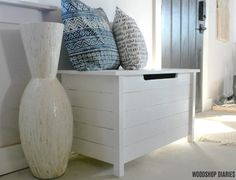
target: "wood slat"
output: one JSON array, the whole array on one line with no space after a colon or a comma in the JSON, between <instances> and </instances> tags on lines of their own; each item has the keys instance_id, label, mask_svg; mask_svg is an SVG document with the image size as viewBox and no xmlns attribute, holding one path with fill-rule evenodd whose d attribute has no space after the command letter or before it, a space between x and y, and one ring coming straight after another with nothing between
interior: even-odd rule
<instances>
[{"instance_id":1,"label":"wood slat","mask_svg":"<svg viewBox=\"0 0 236 180\"><path fill-rule=\"evenodd\" d=\"M97 159L105 162L113 164L114 151L113 148L102 145L97 144L95 143L89 142L74 138L74 141L72 151L79 153L83 155Z\"/></svg>"},{"instance_id":2,"label":"wood slat","mask_svg":"<svg viewBox=\"0 0 236 180\"><path fill-rule=\"evenodd\" d=\"M180 113L185 112L189 110L189 99L185 99L187 100L178 101L170 103L165 103L151 107L150 107L139 109L134 110L126 111L124 116L125 116L126 121L125 122L125 128L129 128L135 126L151 121L157 120L160 119Z\"/></svg>"},{"instance_id":3,"label":"wood slat","mask_svg":"<svg viewBox=\"0 0 236 180\"><path fill-rule=\"evenodd\" d=\"M109 111L113 111L113 95L108 93L104 93L92 92L79 91L67 90L67 93L71 102L72 106L84 108L100 110Z\"/></svg>"},{"instance_id":4,"label":"wood slat","mask_svg":"<svg viewBox=\"0 0 236 180\"><path fill-rule=\"evenodd\" d=\"M173 116L170 116L165 118L159 119L152 121L147 122L138 126L133 127L131 128L125 129L125 146L129 146L140 141L150 138L162 132L167 131L165 132L171 131L174 129L184 126L185 127L187 127L188 123L189 114L188 112L184 112L184 113L177 114Z\"/></svg>"},{"instance_id":5,"label":"wood slat","mask_svg":"<svg viewBox=\"0 0 236 180\"><path fill-rule=\"evenodd\" d=\"M186 100L186 98L190 98L190 86L188 85L184 85L180 86L170 86L169 88L155 89L145 91L130 93L124 94L124 101L125 109L126 111L134 109L139 109L151 107L155 105L177 101Z\"/></svg>"},{"instance_id":6,"label":"wood slat","mask_svg":"<svg viewBox=\"0 0 236 180\"><path fill-rule=\"evenodd\" d=\"M113 112L99 110L89 109L74 107L73 110L74 121L78 122L83 123L94 126L101 127L109 129L114 129L114 123L113 116Z\"/></svg>"},{"instance_id":7,"label":"wood slat","mask_svg":"<svg viewBox=\"0 0 236 180\"><path fill-rule=\"evenodd\" d=\"M84 141L88 141L103 145L111 147L115 146L114 145L114 131L112 130L101 128L93 126L91 126L84 124L76 122L74 122L74 137L77 138L83 139Z\"/></svg>"},{"instance_id":8,"label":"wood slat","mask_svg":"<svg viewBox=\"0 0 236 180\"><path fill-rule=\"evenodd\" d=\"M196 52L197 48L196 46L197 36L197 31L195 30L197 27L197 21L196 23L197 17L196 19L197 13L197 1L195 0L189 0L189 37L192 37L190 38L189 39L189 55L190 67L188 68L197 68L198 61Z\"/></svg>"},{"instance_id":9,"label":"wood slat","mask_svg":"<svg viewBox=\"0 0 236 180\"><path fill-rule=\"evenodd\" d=\"M163 68L167 68L170 67L171 63L171 57L172 45L171 47L172 41L172 19L171 10L172 12L171 6L172 8L171 3L173 1L169 0L163 0L162 5L162 66Z\"/></svg>"},{"instance_id":10,"label":"wood slat","mask_svg":"<svg viewBox=\"0 0 236 180\"><path fill-rule=\"evenodd\" d=\"M165 118L164 117L163 124L163 129L167 131L168 132L173 130L177 128L184 127L186 127L188 130L189 116L189 112L185 112L177 114L176 115Z\"/></svg>"},{"instance_id":11,"label":"wood slat","mask_svg":"<svg viewBox=\"0 0 236 180\"><path fill-rule=\"evenodd\" d=\"M132 145L125 148L125 161L128 162L137 158L153 151L163 146L171 143L181 138L186 137L188 132L187 129L189 128L185 127L181 127L173 130L162 132L158 134L157 135L144 140L138 143Z\"/></svg>"},{"instance_id":12,"label":"wood slat","mask_svg":"<svg viewBox=\"0 0 236 180\"><path fill-rule=\"evenodd\" d=\"M172 58L171 67L174 68L179 68L181 61L181 1L179 0L172 0L172 50L171 54Z\"/></svg>"},{"instance_id":13,"label":"wood slat","mask_svg":"<svg viewBox=\"0 0 236 180\"><path fill-rule=\"evenodd\" d=\"M69 90L88 91L102 92L109 93L113 92L113 78L111 77L101 76L103 77L89 76L84 76L82 75L78 77L77 75L63 75L62 78L62 83L65 89Z\"/></svg>"},{"instance_id":14,"label":"wood slat","mask_svg":"<svg viewBox=\"0 0 236 180\"><path fill-rule=\"evenodd\" d=\"M192 67L190 66L189 53L189 38L192 38L190 37L189 36L189 0L182 0L182 4L181 19L181 60L180 67L183 68Z\"/></svg>"}]
</instances>

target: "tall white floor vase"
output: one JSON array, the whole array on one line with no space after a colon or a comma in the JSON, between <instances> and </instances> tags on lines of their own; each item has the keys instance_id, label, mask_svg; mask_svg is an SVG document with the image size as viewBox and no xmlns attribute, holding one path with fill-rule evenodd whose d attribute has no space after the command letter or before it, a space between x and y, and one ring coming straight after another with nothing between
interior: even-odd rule
<instances>
[{"instance_id":1,"label":"tall white floor vase","mask_svg":"<svg viewBox=\"0 0 236 180\"><path fill-rule=\"evenodd\" d=\"M29 164L31 170L34 176L41 179L49 179L58 177L64 174L66 169L71 150L73 131L73 122L71 106L62 86L56 78L63 31L63 25L58 23L34 23L22 25L21 31L22 37L32 77L32 78L25 90L21 100L19 120L20 136L23 149L26 158Z\"/></svg>"}]
</instances>

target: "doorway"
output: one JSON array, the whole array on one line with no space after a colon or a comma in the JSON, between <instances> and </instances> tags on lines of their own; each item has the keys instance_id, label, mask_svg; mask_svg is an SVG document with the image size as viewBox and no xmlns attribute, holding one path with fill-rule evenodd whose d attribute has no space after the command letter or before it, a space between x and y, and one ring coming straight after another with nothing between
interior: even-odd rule
<instances>
[{"instance_id":1,"label":"doorway","mask_svg":"<svg viewBox=\"0 0 236 180\"><path fill-rule=\"evenodd\" d=\"M201 73L198 73L197 77L196 96L196 111L198 112L202 111L202 67L203 55L203 39L204 31L206 30L205 26L206 16L206 4L205 0L163 0L162 3L162 68L177 68L196 69L200 69Z\"/></svg>"}]
</instances>

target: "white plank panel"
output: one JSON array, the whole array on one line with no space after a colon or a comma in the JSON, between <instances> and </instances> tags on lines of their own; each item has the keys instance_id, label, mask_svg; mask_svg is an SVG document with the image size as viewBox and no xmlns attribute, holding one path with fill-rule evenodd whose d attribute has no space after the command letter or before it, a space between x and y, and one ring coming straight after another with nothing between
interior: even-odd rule
<instances>
[{"instance_id":1,"label":"white plank panel","mask_svg":"<svg viewBox=\"0 0 236 180\"><path fill-rule=\"evenodd\" d=\"M154 106L159 104L168 103L175 101L184 100L190 97L190 85L186 85L172 86L172 85L168 87L170 88L165 88L155 89L137 92L127 93L124 94L125 107L126 111L129 110L136 109L140 109Z\"/></svg>"},{"instance_id":2,"label":"white plank panel","mask_svg":"<svg viewBox=\"0 0 236 180\"><path fill-rule=\"evenodd\" d=\"M188 135L188 126L186 125L184 126L183 126L176 128L170 129L170 130L165 132L166 134L166 139L165 137L166 143L166 145L173 142L185 137Z\"/></svg>"},{"instance_id":3,"label":"white plank panel","mask_svg":"<svg viewBox=\"0 0 236 180\"><path fill-rule=\"evenodd\" d=\"M156 149L165 145L166 145L166 139L165 141L166 135L163 133L159 133L159 134L153 137L146 139L145 140L138 143L134 144L130 146L125 147L125 162L128 162L134 159L151 152Z\"/></svg>"},{"instance_id":4,"label":"white plank panel","mask_svg":"<svg viewBox=\"0 0 236 180\"><path fill-rule=\"evenodd\" d=\"M113 162L114 152L113 148L101 145L95 143L89 142L74 138L74 141L72 151L77 152L83 155L91 157L102 161L107 162L112 164Z\"/></svg>"},{"instance_id":5,"label":"white plank panel","mask_svg":"<svg viewBox=\"0 0 236 180\"><path fill-rule=\"evenodd\" d=\"M136 142L141 141L145 139L153 136L161 132L163 128L163 121L164 120L160 119L159 120L147 122L147 123L137 126L131 128L125 129L124 133L125 137L125 146L129 146L131 144L138 143Z\"/></svg>"},{"instance_id":6,"label":"white plank panel","mask_svg":"<svg viewBox=\"0 0 236 180\"><path fill-rule=\"evenodd\" d=\"M127 77L124 79L124 87L123 91L125 92L142 91L146 90L164 88L168 88L171 86L175 86L187 84L190 84L190 74L178 74L176 78L170 79L166 79L148 80L144 80L143 76L139 76Z\"/></svg>"},{"instance_id":7,"label":"white plank panel","mask_svg":"<svg viewBox=\"0 0 236 180\"><path fill-rule=\"evenodd\" d=\"M137 143L138 141L142 141L149 138L154 136L164 131L171 131L179 127L186 126L187 128L188 123L188 119L189 113L187 112L183 112L185 113L182 113L167 117L162 119L158 119L154 121L150 121L146 123L131 128L125 129L125 146L129 146L131 144Z\"/></svg>"},{"instance_id":8,"label":"white plank panel","mask_svg":"<svg viewBox=\"0 0 236 180\"><path fill-rule=\"evenodd\" d=\"M62 83L65 89L72 90L87 91L106 92L111 93L113 90L113 78L111 77L102 76L98 77L94 76L87 76L67 75L63 75L62 78Z\"/></svg>"},{"instance_id":9,"label":"white plank panel","mask_svg":"<svg viewBox=\"0 0 236 180\"><path fill-rule=\"evenodd\" d=\"M83 123L94 126L101 127L109 129L113 129L114 127L113 112L99 110L89 109L74 107L73 110L74 121L76 121L82 123Z\"/></svg>"},{"instance_id":10,"label":"white plank panel","mask_svg":"<svg viewBox=\"0 0 236 180\"><path fill-rule=\"evenodd\" d=\"M163 131L163 132L158 134L155 136L145 139L145 140L127 147L125 149L125 162L128 162L137 158L153 151L161 147L171 143L177 140L186 136L187 136L188 130L187 126L183 127L181 127L173 130L171 131Z\"/></svg>"},{"instance_id":11,"label":"white plank panel","mask_svg":"<svg viewBox=\"0 0 236 180\"><path fill-rule=\"evenodd\" d=\"M183 126L187 126L189 122L189 112L185 112L183 113L177 114L175 115L164 119L163 124L163 129L167 130L168 131L172 131L170 130L175 129Z\"/></svg>"},{"instance_id":12,"label":"white plank panel","mask_svg":"<svg viewBox=\"0 0 236 180\"><path fill-rule=\"evenodd\" d=\"M16 145L14 145L9 147L1 148L0 149L0 160L1 164L0 167L0 175L6 174L14 171L28 167L28 163L27 163L24 155L20 144Z\"/></svg>"},{"instance_id":13,"label":"white plank panel","mask_svg":"<svg viewBox=\"0 0 236 180\"><path fill-rule=\"evenodd\" d=\"M114 131L112 130L96 127L95 126L91 126L84 124L76 122L74 122L74 137L89 141L99 144L111 147L115 146L114 145Z\"/></svg>"},{"instance_id":14,"label":"white plank panel","mask_svg":"<svg viewBox=\"0 0 236 180\"><path fill-rule=\"evenodd\" d=\"M184 100L169 103L165 103L158 105L157 105L150 107L140 109L130 110L125 112L125 128L133 127L146 122L155 120L163 118L169 116L179 113L188 111L189 109L189 99Z\"/></svg>"},{"instance_id":15,"label":"white plank panel","mask_svg":"<svg viewBox=\"0 0 236 180\"><path fill-rule=\"evenodd\" d=\"M113 95L108 93L89 92L83 91L77 91L67 90L67 93L70 99L72 106L80 107L85 108L100 110L111 111L113 110Z\"/></svg>"},{"instance_id":16,"label":"white plank panel","mask_svg":"<svg viewBox=\"0 0 236 180\"><path fill-rule=\"evenodd\" d=\"M26 0L0 0L0 5L7 5L15 7L15 6L25 8L38 10L43 11L50 11L57 10L58 8L58 7L50 5L43 4L38 1L35 1L37 2L30 0L32 1Z\"/></svg>"}]
</instances>

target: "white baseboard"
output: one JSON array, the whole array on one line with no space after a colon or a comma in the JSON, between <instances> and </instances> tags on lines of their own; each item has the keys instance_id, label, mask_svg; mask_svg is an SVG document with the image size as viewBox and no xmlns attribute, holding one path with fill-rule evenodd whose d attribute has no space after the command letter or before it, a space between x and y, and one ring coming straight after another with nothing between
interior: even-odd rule
<instances>
[{"instance_id":1,"label":"white baseboard","mask_svg":"<svg viewBox=\"0 0 236 180\"><path fill-rule=\"evenodd\" d=\"M26 161L20 144L16 145L12 145L14 146L0 148L0 175L3 175L12 172L28 167L28 165Z\"/></svg>"},{"instance_id":2,"label":"white baseboard","mask_svg":"<svg viewBox=\"0 0 236 180\"><path fill-rule=\"evenodd\" d=\"M204 101L203 108L204 113L206 111L212 110L213 102L214 102L213 99L209 98L208 99Z\"/></svg>"}]
</instances>

